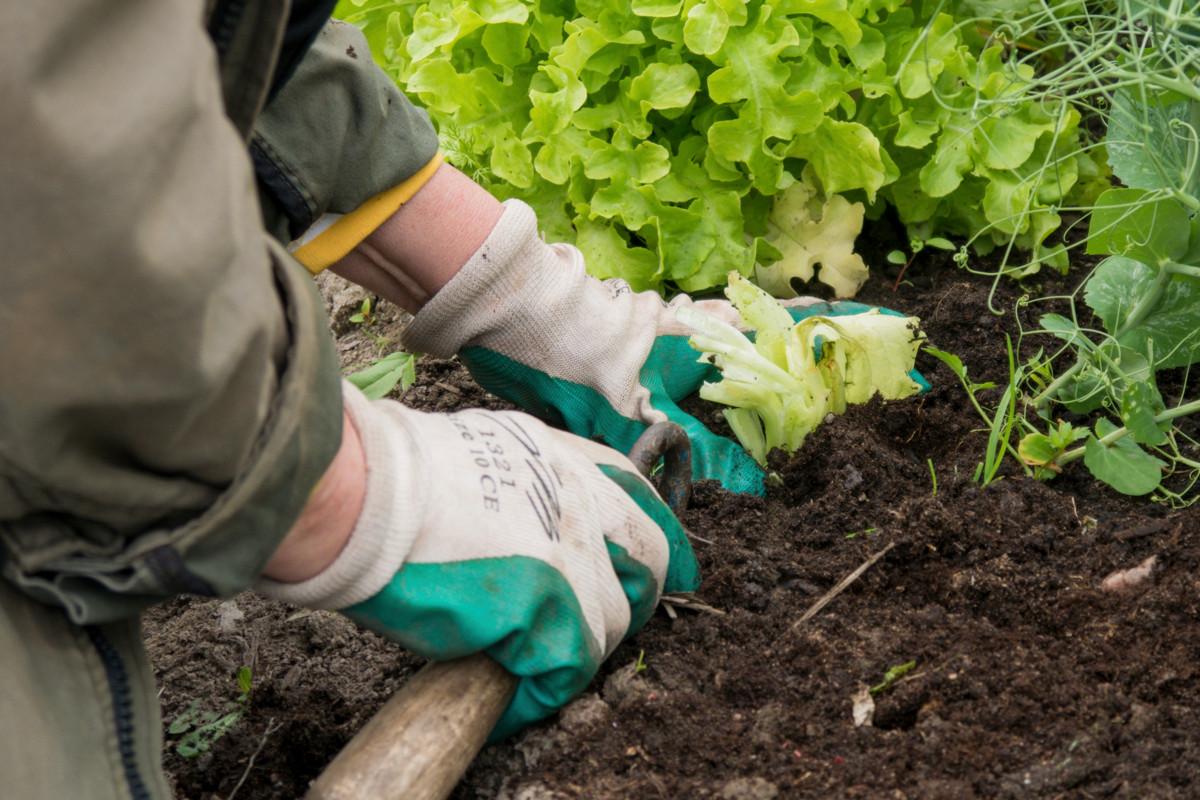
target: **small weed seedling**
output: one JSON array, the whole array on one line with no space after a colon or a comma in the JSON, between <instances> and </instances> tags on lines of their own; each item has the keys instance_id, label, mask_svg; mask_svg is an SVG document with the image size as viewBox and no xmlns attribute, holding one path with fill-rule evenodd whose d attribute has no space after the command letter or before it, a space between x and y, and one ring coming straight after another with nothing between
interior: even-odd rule
<instances>
[{"instance_id":1,"label":"small weed seedling","mask_svg":"<svg viewBox=\"0 0 1200 800\"><path fill-rule=\"evenodd\" d=\"M862 530L850 532L844 535L847 540L856 538L860 536L868 537L877 533L877 528L873 527L869 527Z\"/></svg>"},{"instance_id":2,"label":"small weed seedling","mask_svg":"<svg viewBox=\"0 0 1200 800\"><path fill-rule=\"evenodd\" d=\"M885 673L882 680L879 684L872 686L869 690L870 696L876 696L890 689L900 679L912 671L916 666L916 660L912 660L890 667Z\"/></svg>"},{"instance_id":3,"label":"small weed seedling","mask_svg":"<svg viewBox=\"0 0 1200 800\"><path fill-rule=\"evenodd\" d=\"M892 288L893 292L897 291L902 282L907 270L911 265L917 254L927 247L945 251L953 251L957 249L954 243L945 238L935 236L924 240L917 238L911 239L909 243L910 254L906 255L903 250L898 249L890 251L886 256L886 260L890 263L901 267L898 273Z\"/></svg>"},{"instance_id":4,"label":"small weed seedling","mask_svg":"<svg viewBox=\"0 0 1200 800\"><path fill-rule=\"evenodd\" d=\"M176 746L176 753L185 758L193 758L209 751L214 743L232 729L243 717L250 705L253 678L251 668L243 665L236 674L239 695L236 700L217 711L202 709L198 700L194 700L185 711L172 720L167 730L169 736L182 736Z\"/></svg>"},{"instance_id":5,"label":"small weed seedling","mask_svg":"<svg viewBox=\"0 0 1200 800\"><path fill-rule=\"evenodd\" d=\"M367 326L371 324L375 319L374 312L374 299L369 295L363 299L357 312L349 317L349 321L355 324Z\"/></svg>"},{"instance_id":6,"label":"small weed seedling","mask_svg":"<svg viewBox=\"0 0 1200 800\"><path fill-rule=\"evenodd\" d=\"M1006 452L1019 460L1019 455L1010 442L1012 432L1018 421L1017 406L1018 391L1014 388L1024 368L1017 364L1010 338L1007 344L1010 382L995 411L989 414L978 398L978 393L997 387L994 382L976 383L969 378L967 367L958 356L931 346L924 346L923 351L936 358L948 367L960 381L972 405L988 427L989 435L984 461L979 464L974 477L975 481L984 487L995 480Z\"/></svg>"}]
</instances>

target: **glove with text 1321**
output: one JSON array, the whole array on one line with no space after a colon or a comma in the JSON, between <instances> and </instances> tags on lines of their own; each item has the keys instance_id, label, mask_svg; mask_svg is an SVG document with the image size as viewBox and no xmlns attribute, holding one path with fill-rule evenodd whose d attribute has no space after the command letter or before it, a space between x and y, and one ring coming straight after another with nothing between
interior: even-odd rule
<instances>
[{"instance_id":1,"label":"glove with text 1321","mask_svg":"<svg viewBox=\"0 0 1200 800\"><path fill-rule=\"evenodd\" d=\"M647 622L663 591L693 591L699 584L698 567L682 527L651 486L622 455L606 447L551 428L523 413L476 410L449 414L422 413L392 401L369 401L346 383L344 404L364 446L367 478L364 506L349 541L331 565L312 579L293 584L260 579L256 588L266 594L304 607L340 610L352 619L419 654L440 661L483 651L519 678L516 694L493 732L494 740L548 715L580 692L619 643Z\"/></svg>"}]
</instances>

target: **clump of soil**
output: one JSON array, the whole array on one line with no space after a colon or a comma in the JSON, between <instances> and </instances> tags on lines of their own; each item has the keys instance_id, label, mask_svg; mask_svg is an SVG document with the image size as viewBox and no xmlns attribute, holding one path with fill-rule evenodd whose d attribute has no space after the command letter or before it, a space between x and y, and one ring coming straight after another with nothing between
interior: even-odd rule
<instances>
[{"instance_id":1,"label":"clump of soil","mask_svg":"<svg viewBox=\"0 0 1200 800\"><path fill-rule=\"evenodd\" d=\"M1175 511L1118 495L1076 470L1048 485L1011 474L984 489L971 482L985 439L980 422L949 370L924 355L918 364L935 387L919 399L858 407L818 429L794 457L772 462L782 481L761 499L727 494L712 484L699 484L683 522L692 533L706 579L698 597L721 614L681 610L674 620L661 612L606 664L588 692L562 715L482 753L455 794L456 798L769 798L1189 797L1200 752L1200 714L1193 699L1200 668L1200 511ZM229 604L184 598L154 609L146 623L167 722L195 701L214 707L237 700L237 667L252 664L255 681L249 713L201 757L184 760L167 740L166 762L180 799L227 798L237 784L246 798L294 798L420 662L332 613L299 611L243 594ZM1003 335L1013 322L986 312L987 285L936 263L917 272L895 294L884 277L867 286L864 299L920 315L931 342L962 357L977 379L1004 379ZM503 403L484 394L455 361L423 360L405 402L436 410ZM347 366L368 361L395 340L399 317L371 326L341 326L340 343ZM855 726L851 700L866 686L879 686L889 668L913 660L915 668L874 695L871 723ZM865 560L889 546L888 552L818 614L801 623L805 609ZM1103 578L1157 555L1150 577L1123 593L1101 591ZM688 407L716 427L719 411L698 401ZM1016 289L1004 285L1001 297L1010 308Z\"/></svg>"}]
</instances>

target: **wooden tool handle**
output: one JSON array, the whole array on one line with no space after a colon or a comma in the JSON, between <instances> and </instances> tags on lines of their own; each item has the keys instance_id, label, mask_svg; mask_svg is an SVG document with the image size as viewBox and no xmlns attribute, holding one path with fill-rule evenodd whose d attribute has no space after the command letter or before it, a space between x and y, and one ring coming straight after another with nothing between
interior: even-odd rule
<instances>
[{"instance_id":1,"label":"wooden tool handle","mask_svg":"<svg viewBox=\"0 0 1200 800\"><path fill-rule=\"evenodd\" d=\"M510 701L518 679L482 653L454 661L429 664L411 678L353 738L311 786L305 800L443 800L450 794Z\"/></svg>"}]
</instances>

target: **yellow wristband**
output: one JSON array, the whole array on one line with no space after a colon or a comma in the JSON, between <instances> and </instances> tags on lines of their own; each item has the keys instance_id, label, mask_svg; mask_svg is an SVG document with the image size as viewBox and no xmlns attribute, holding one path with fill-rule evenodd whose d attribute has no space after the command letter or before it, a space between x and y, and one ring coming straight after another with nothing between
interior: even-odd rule
<instances>
[{"instance_id":1,"label":"yellow wristband","mask_svg":"<svg viewBox=\"0 0 1200 800\"><path fill-rule=\"evenodd\" d=\"M319 273L344 257L381 225L416 194L434 174L443 161L442 155L438 152L430 162L400 184L369 199L353 211L342 216L318 235L295 250L292 255L314 275Z\"/></svg>"}]
</instances>

